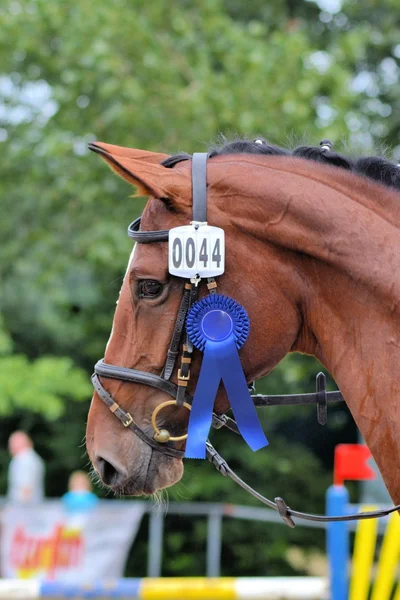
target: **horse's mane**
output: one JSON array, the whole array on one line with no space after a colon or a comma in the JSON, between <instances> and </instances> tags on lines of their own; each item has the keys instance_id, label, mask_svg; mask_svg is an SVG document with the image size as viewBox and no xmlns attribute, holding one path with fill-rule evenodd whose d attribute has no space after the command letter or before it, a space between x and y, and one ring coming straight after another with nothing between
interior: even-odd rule
<instances>
[{"instance_id":1,"label":"horse's mane","mask_svg":"<svg viewBox=\"0 0 400 600\"><path fill-rule=\"evenodd\" d=\"M294 156L327 164L362 175L379 182L386 186L400 190L400 166L382 157L374 156L351 158L332 150L332 144L327 140L323 140L318 147L302 145L291 150L270 144L262 137L255 140L237 139L233 141L225 141L221 144L213 145L209 151L209 157L231 154L248 154ZM181 161L191 159L191 155L186 153L179 153L168 158L162 163L166 168L171 168Z\"/></svg>"}]
</instances>

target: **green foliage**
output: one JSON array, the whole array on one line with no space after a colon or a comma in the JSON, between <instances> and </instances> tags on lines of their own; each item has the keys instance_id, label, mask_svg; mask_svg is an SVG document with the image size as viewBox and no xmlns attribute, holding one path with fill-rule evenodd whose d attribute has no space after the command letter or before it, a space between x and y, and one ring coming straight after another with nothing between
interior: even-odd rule
<instances>
[{"instance_id":1,"label":"green foliage","mask_svg":"<svg viewBox=\"0 0 400 600\"><path fill-rule=\"evenodd\" d=\"M39 358L31 362L23 354L0 358L0 416L10 414L17 409L39 412L51 420L60 416L64 410L64 399L67 397L73 400L82 400L87 398L91 391L87 378L87 374L73 366L72 360L68 358L46 357Z\"/></svg>"},{"instance_id":2,"label":"green foliage","mask_svg":"<svg viewBox=\"0 0 400 600\"><path fill-rule=\"evenodd\" d=\"M92 1L4 0L0 5L0 197L2 217L0 221L0 311L5 322L0 328L0 407L3 448L9 433L19 426L29 431L47 464L47 493L61 495L69 472L88 463L82 448L87 407L78 401L91 396L88 377L92 365L103 353L131 244L125 234L128 223L140 213L144 202L129 198L130 188L112 174L97 157L88 155L87 143L93 139L168 152L202 150L219 134L264 135L277 144L302 139L315 144L322 138L364 149L381 142L397 145L400 128L399 85L400 27L396 0L367 0L363 3L289 0L240 2L236 0L166 1ZM272 445L266 452L250 455L242 443L219 431L216 445L253 484L271 494L280 492L293 506L300 504L321 510L335 443L355 435L354 427L344 408L331 409L327 428L316 426L315 409L271 409L261 417ZM286 555L289 542L312 551L323 539L300 528L290 532L280 526L267 527L234 521L229 524L224 547L225 574L272 574L292 572ZM188 464L183 482L170 491L170 497L250 503L249 498L205 464ZM185 524L179 531L172 521L164 569L167 574L201 573L204 563L198 560L204 549L204 523ZM313 374L320 367L308 357L291 356L257 389L273 393L313 390ZM142 540L133 552L128 573L144 574ZM2 450L0 487L4 490L8 455Z\"/></svg>"},{"instance_id":3,"label":"green foliage","mask_svg":"<svg viewBox=\"0 0 400 600\"><path fill-rule=\"evenodd\" d=\"M0 416L9 415L18 410L26 410L40 413L49 419L56 419L64 412L64 399L79 400L84 400L91 392L86 373L82 370L74 366L72 358L61 358L53 356L43 356L31 362L25 355L17 354L12 354L12 342L10 336L0 324Z\"/></svg>"}]
</instances>

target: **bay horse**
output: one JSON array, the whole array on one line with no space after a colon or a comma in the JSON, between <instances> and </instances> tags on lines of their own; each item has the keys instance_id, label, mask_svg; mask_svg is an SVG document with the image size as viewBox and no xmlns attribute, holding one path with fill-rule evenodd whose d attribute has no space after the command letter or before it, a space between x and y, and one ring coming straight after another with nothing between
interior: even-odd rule
<instances>
[{"instance_id":1,"label":"bay horse","mask_svg":"<svg viewBox=\"0 0 400 600\"><path fill-rule=\"evenodd\" d=\"M217 279L220 290L244 306L251 320L250 338L239 353L247 381L253 381L269 373L288 352L299 352L314 356L331 372L380 470L393 502L400 504L400 385L397 370L400 360L400 166L376 157L350 159L334 151L327 142L319 148L304 146L288 151L261 140L230 142L210 150L207 171L208 222L225 230L226 248L225 273ZM182 296L182 280L168 274L168 243L136 244L129 260L105 354L105 362L158 375L162 371ZM178 482L184 472L181 457L160 453L117 421L95 391L91 404L87 427L87 449L93 465L104 483L118 493L129 495L149 494ZM184 154L172 156L95 142L89 148L101 155L113 170L138 189L137 194L150 196L141 219L141 231L168 230L192 221L191 156ZM134 383L102 378L102 384L110 394L111 410L121 407L150 438L154 434L150 419L155 409L168 398L162 390ZM180 436L187 426L187 410L173 406L163 411L163 420L174 435ZM193 360L188 390L193 393L200 368L200 355ZM215 412L221 414L229 408L227 398L221 386L216 399ZM173 444L180 455L185 441ZM177 382L177 368L170 379Z\"/></svg>"}]
</instances>

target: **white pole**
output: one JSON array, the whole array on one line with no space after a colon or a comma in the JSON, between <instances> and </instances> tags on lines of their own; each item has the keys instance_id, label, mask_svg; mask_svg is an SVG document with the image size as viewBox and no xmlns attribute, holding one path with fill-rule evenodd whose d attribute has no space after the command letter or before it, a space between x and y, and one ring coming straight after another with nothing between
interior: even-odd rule
<instances>
[{"instance_id":1,"label":"white pole","mask_svg":"<svg viewBox=\"0 0 400 600\"><path fill-rule=\"evenodd\" d=\"M238 578L235 583L236 595L237 600L328 600L329 596L328 583L325 578L315 577L270 577L266 578Z\"/></svg>"},{"instance_id":2,"label":"white pole","mask_svg":"<svg viewBox=\"0 0 400 600\"><path fill-rule=\"evenodd\" d=\"M0 579L0 600L28 600L40 598L40 582L37 580L22 580L4 579Z\"/></svg>"}]
</instances>

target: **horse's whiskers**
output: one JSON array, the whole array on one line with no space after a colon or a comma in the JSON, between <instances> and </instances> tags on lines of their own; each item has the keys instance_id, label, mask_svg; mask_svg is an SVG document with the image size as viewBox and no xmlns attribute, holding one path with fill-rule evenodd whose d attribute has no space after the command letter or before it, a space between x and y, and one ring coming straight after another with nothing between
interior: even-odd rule
<instances>
[{"instance_id":1,"label":"horse's whiskers","mask_svg":"<svg viewBox=\"0 0 400 600\"><path fill-rule=\"evenodd\" d=\"M165 514L168 512L169 504L169 498L168 491L165 489L159 490L150 495L150 499L154 502L154 504L151 509L152 511L153 509L159 514Z\"/></svg>"}]
</instances>

